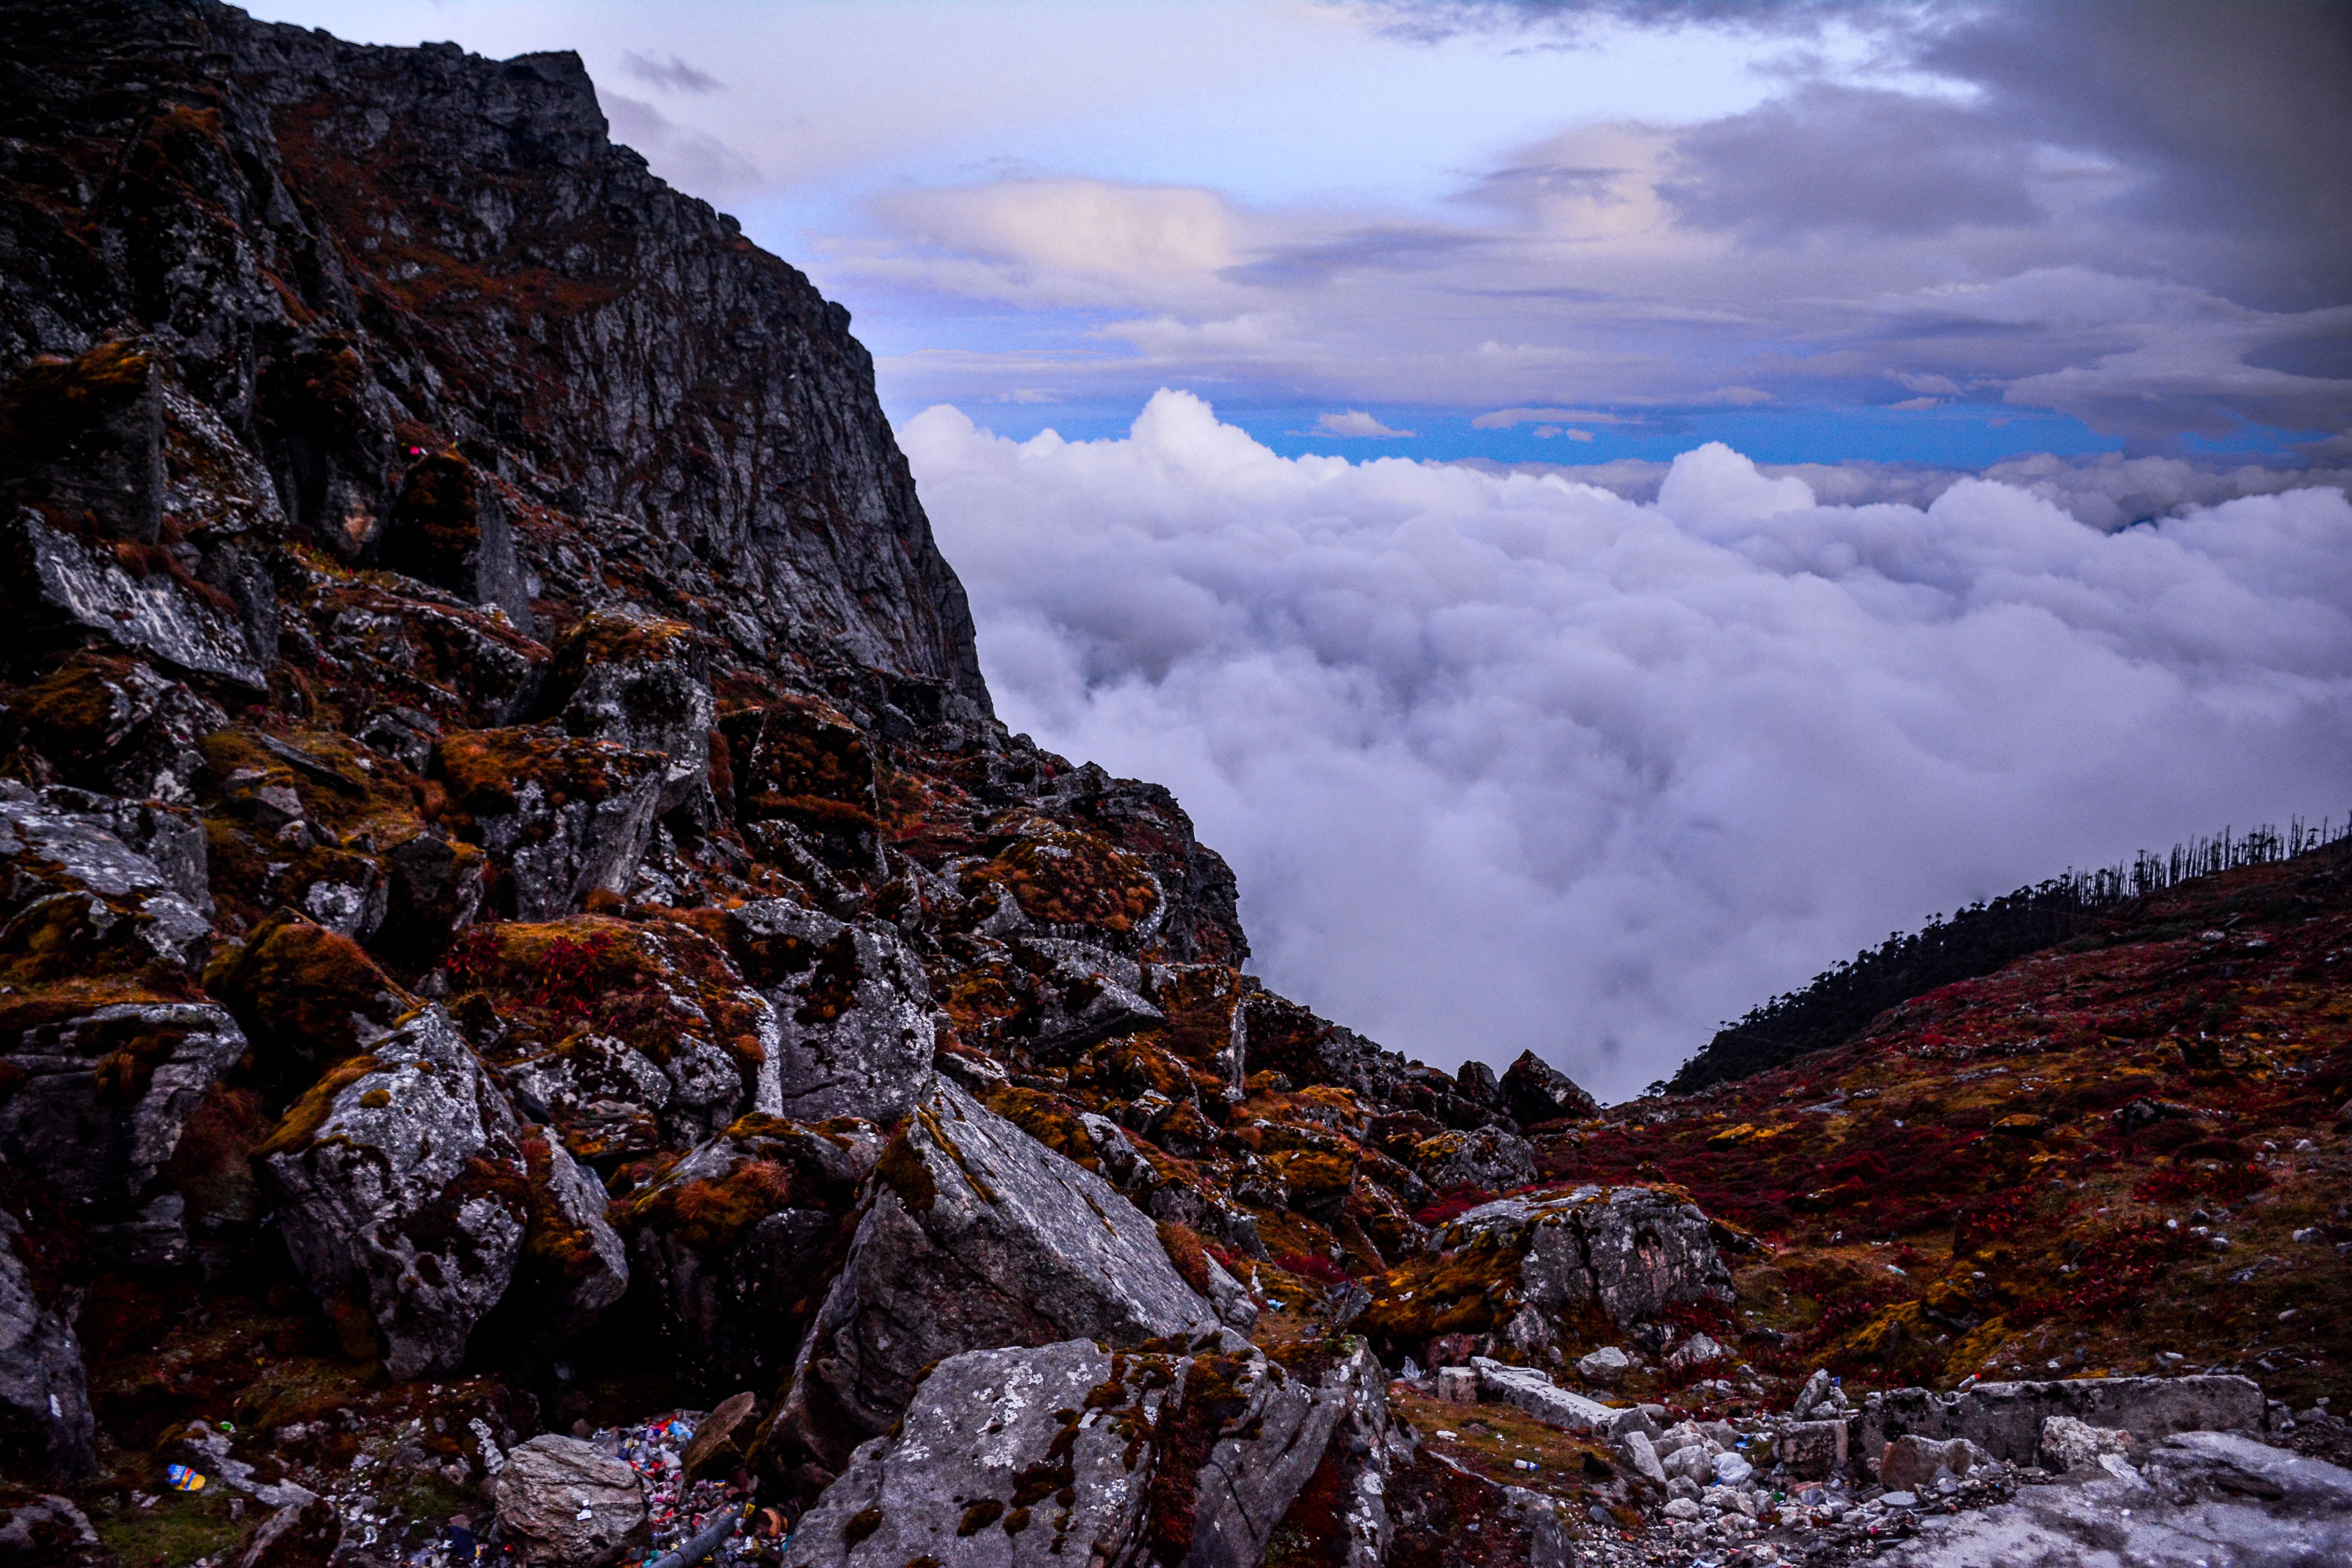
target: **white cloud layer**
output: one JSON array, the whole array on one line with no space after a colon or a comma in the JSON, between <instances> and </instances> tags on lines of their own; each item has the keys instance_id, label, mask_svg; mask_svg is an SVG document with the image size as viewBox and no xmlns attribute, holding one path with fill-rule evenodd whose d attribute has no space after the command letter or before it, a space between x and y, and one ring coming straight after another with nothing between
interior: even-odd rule
<instances>
[{"instance_id":1,"label":"white cloud layer","mask_svg":"<svg viewBox=\"0 0 2352 1568\"><path fill-rule=\"evenodd\" d=\"M1549 473L1273 454L1188 395L1161 391L1120 441L1002 440L945 406L911 420L902 437L945 549L971 590L999 710L1055 750L1170 784L1238 872L1260 970L1271 983L1394 1046L1444 1065L1535 1049L1606 1096L1630 1095L1705 1041L1717 1022L1930 911L2200 828L2336 808L2352 771L2352 501L2328 488L2240 498L2135 528L2091 527L2021 484L1819 469L1824 488L1928 490L1932 504L1827 505L1799 473L1767 474L1721 445L1685 453L1642 501ZM2107 464L2111 490L2166 482ZM2014 475L2096 502L2102 490Z\"/></svg>"}]
</instances>

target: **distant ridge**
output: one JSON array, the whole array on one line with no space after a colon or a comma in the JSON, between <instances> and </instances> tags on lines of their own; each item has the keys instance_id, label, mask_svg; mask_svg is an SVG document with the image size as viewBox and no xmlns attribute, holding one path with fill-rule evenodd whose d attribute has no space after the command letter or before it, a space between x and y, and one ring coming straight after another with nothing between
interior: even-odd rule
<instances>
[{"instance_id":1,"label":"distant ridge","mask_svg":"<svg viewBox=\"0 0 2352 1568\"><path fill-rule=\"evenodd\" d=\"M2284 832L2266 825L2240 835L2227 826L2217 834L2176 844L2167 855L2141 851L2130 861L2086 870L2070 869L2055 878L1929 921L1914 933L1891 932L1885 942L1825 971L1802 989L1776 996L1725 1026L1670 1078L1652 1084L1651 1092L1691 1093L1716 1084L1745 1079L1852 1038L1885 1009L1940 986L1990 973L2018 958L2082 938L2102 938L2118 923L2113 911L2192 879L2294 858L2328 848L2352 837L2352 815L2340 825L2325 817L2315 826L2296 816Z\"/></svg>"}]
</instances>

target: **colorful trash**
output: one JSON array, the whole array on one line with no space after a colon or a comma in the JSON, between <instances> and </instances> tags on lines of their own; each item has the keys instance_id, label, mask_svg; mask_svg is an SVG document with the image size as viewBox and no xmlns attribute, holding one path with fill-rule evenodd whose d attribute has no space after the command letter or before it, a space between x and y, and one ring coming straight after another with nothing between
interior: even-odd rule
<instances>
[{"instance_id":1,"label":"colorful trash","mask_svg":"<svg viewBox=\"0 0 2352 1568\"><path fill-rule=\"evenodd\" d=\"M167 1484L174 1490L192 1493L203 1490L208 1481L206 1476L184 1464L173 1463L167 1466L165 1475Z\"/></svg>"}]
</instances>

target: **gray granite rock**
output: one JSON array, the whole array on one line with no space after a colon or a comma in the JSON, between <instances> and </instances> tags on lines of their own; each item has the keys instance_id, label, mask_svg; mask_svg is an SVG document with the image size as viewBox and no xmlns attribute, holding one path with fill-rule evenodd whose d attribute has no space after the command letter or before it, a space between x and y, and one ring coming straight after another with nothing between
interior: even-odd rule
<instances>
[{"instance_id":1,"label":"gray granite rock","mask_svg":"<svg viewBox=\"0 0 2352 1568\"><path fill-rule=\"evenodd\" d=\"M19 611L19 635L95 636L154 657L180 671L210 678L258 696L268 687L237 617L172 572L133 573L105 545L52 526L38 511L26 508L0 521L0 558L18 567L8 587L10 603Z\"/></svg>"},{"instance_id":2,"label":"gray granite rock","mask_svg":"<svg viewBox=\"0 0 2352 1568\"><path fill-rule=\"evenodd\" d=\"M1087 1339L1039 1346L970 1352L943 1360L916 1391L896 1434L866 1442L800 1524L787 1558L793 1568L889 1568L924 1558L952 1568L1041 1568L1128 1561L1142 1525L1154 1468L1138 1450L1180 1388L1188 1362L1171 1356L1117 1356Z\"/></svg>"},{"instance_id":3,"label":"gray granite rock","mask_svg":"<svg viewBox=\"0 0 2352 1568\"><path fill-rule=\"evenodd\" d=\"M439 1007L425 1007L313 1088L257 1155L257 1173L278 1204L288 1251L329 1313L364 1313L382 1340L385 1368L397 1378L450 1372L462 1363L473 1330L505 1299L532 1226L562 1229L576 1267L542 1282L533 1300L509 1309L536 1327L516 1336L530 1344L577 1329L619 1296L626 1282L625 1251L603 1215L600 1193L560 1146L545 1140L529 1151L509 1104Z\"/></svg>"},{"instance_id":4,"label":"gray granite rock","mask_svg":"<svg viewBox=\"0 0 2352 1568\"><path fill-rule=\"evenodd\" d=\"M94 1429L79 1343L69 1322L37 1299L30 1274L15 1248L21 1229L14 1216L0 1207L0 1470L13 1478L77 1479L95 1470Z\"/></svg>"},{"instance_id":5,"label":"gray granite rock","mask_svg":"<svg viewBox=\"0 0 2352 1568\"><path fill-rule=\"evenodd\" d=\"M605 1568L651 1539L644 1481L628 1464L578 1438L545 1434L515 1447L507 1456L491 1486L500 1531L520 1562L534 1568Z\"/></svg>"},{"instance_id":6,"label":"gray granite rock","mask_svg":"<svg viewBox=\"0 0 2352 1568\"><path fill-rule=\"evenodd\" d=\"M926 1095L877 1170L878 1179L845 1262L803 1343L771 1443L773 1462L837 1471L856 1444L887 1428L906 1406L922 1368L949 1355L980 1348L1042 1344L1080 1335L1115 1345L1219 1330L1214 1310L1177 1275L1150 1221L1106 1182L990 1112L951 1082L940 1081Z\"/></svg>"},{"instance_id":7,"label":"gray granite rock","mask_svg":"<svg viewBox=\"0 0 2352 1568\"><path fill-rule=\"evenodd\" d=\"M753 900L729 916L750 977L762 988L774 1010L775 1040L771 1047L773 1102L761 1108L800 1121L852 1115L887 1124L905 1115L929 1085L938 1034L925 971L896 928L870 918L849 922L784 900Z\"/></svg>"},{"instance_id":8,"label":"gray granite rock","mask_svg":"<svg viewBox=\"0 0 2352 1568\"><path fill-rule=\"evenodd\" d=\"M2074 1483L2021 1488L2012 1500L1979 1510L1918 1516L1916 1539L1897 1542L1877 1559L1894 1568L1983 1568L1991 1564L2054 1568L2111 1568L2119 1564L2202 1564L2206 1568L2329 1568L2352 1560L2352 1471L2226 1432L2188 1432L2156 1440L2131 1466L2117 1460Z\"/></svg>"},{"instance_id":9,"label":"gray granite rock","mask_svg":"<svg viewBox=\"0 0 2352 1568\"><path fill-rule=\"evenodd\" d=\"M219 1075L246 1052L247 1038L225 1009L208 1003L140 1003L105 1006L27 1030L0 1047L0 1065L24 1076L0 1107L0 1153L23 1170L38 1172L52 1192L108 1219L141 1201L177 1146L187 1121Z\"/></svg>"},{"instance_id":10,"label":"gray granite rock","mask_svg":"<svg viewBox=\"0 0 2352 1568\"><path fill-rule=\"evenodd\" d=\"M1495 1126L1465 1131L1450 1131L1414 1144L1409 1160L1416 1174L1433 1190L1443 1192L1469 1186L1496 1194L1532 1184L1536 1178L1533 1147L1527 1141Z\"/></svg>"},{"instance_id":11,"label":"gray granite rock","mask_svg":"<svg viewBox=\"0 0 2352 1568\"><path fill-rule=\"evenodd\" d=\"M1384 1499L1385 1479L1406 1447L1391 1427L1385 1397L1387 1373L1360 1343L1314 1382L1289 1374L1257 1352L1197 1358L1187 1388L1187 1405L1203 1396L1211 1375L1241 1400L1240 1408L1223 1415L1223 1426L1194 1480L1190 1542L1181 1568L1255 1568L1264 1561L1272 1536L1317 1470L1328 1464L1339 1472L1345 1557L1350 1563L1375 1563L1385 1559L1391 1528Z\"/></svg>"},{"instance_id":12,"label":"gray granite rock","mask_svg":"<svg viewBox=\"0 0 2352 1568\"><path fill-rule=\"evenodd\" d=\"M1623 1325L1654 1315L1669 1306L1703 1300L1729 1301L1733 1289L1730 1270L1718 1253L1707 1216L1695 1205L1654 1188L1587 1186L1558 1197L1503 1199L1466 1211L1445 1228L1445 1246L1459 1247L1486 1233L1501 1233L1521 1259L1522 1313L1509 1331L1523 1350L1551 1342L1558 1313L1590 1301Z\"/></svg>"}]
</instances>

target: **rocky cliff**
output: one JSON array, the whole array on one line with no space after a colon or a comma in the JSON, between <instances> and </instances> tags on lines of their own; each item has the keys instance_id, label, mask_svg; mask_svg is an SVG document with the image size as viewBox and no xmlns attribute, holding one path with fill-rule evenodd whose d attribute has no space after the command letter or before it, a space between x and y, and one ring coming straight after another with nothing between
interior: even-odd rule
<instances>
[{"instance_id":1,"label":"rocky cliff","mask_svg":"<svg viewBox=\"0 0 2352 1568\"><path fill-rule=\"evenodd\" d=\"M610 140L577 58L359 47L199 0L47 1L0 12L0 569L17 628L0 647L0 1562L467 1563L487 1540L520 1562L604 1566L741 1522L726 1552L765 1562L1537 1565L1743 1540L1771 1522L1765 1443L1786 1479L1864 1486L1862 1410L1811 1370L1965 1376L1952 1334L2004 1366L2069 1321L2044 1287L2070 1268L2025 1131L1969 1142L1966 1204L1924 1208L1864 1153L1886 1136L1869 1110L1806 1121L1780 1080L1607 1112L1538 1058L1444 1073L1385 1050L1250 978L1232 876L1165 790L1048 754L992 717L961 589L936 549L844 310ZM1791 1079L1848 1106L1936 1058L1899 1034ZM1913 1229L1895 1289L1830 1215ZM2213 1129L2179 1087L2147 1088L2149 1119ZM2126 1105L2114 1163L2163 1157ZM2163 1420L2049 1396L2043 1405L2170 1433Z\"/></svg>"}]
</instances>

